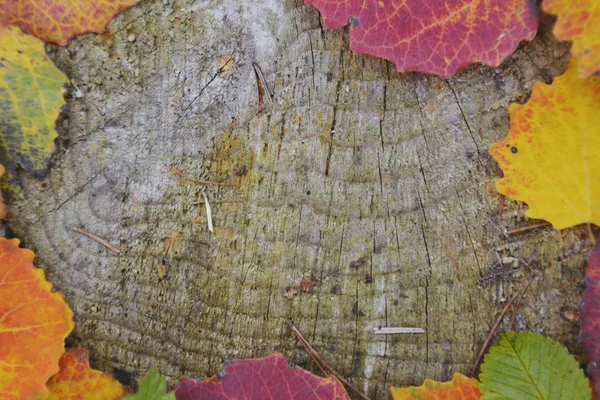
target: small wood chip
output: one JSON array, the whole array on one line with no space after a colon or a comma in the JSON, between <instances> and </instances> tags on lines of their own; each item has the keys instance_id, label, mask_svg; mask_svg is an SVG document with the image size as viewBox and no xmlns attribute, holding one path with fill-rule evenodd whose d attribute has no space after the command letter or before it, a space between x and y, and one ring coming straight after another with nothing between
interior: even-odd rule
<instances>
[{"instance_id":1,"label":"small wood chip","mask_svg":"<svg viewBox=\"0 0 600 400\"><path fill-rule=\"evenodd\" d=\"M212 213L210 204L205 193L203 193L206 209L207 218L208 226L209 231L212 233L214 232L213 222L212 219Z\"/></svg>"},{"instance_id":2,"label":"small wood chip","mask_svg":"<svg viewBox=\"0 0 600 400\"><path fill-rule=\"evenodd\" d=\"M381 327L379 328L375 328L374 331L375 334L387 334L385 335L392 334L422 334L426 332L423 328L407 327Z\"/></svg>"}]
</instances>

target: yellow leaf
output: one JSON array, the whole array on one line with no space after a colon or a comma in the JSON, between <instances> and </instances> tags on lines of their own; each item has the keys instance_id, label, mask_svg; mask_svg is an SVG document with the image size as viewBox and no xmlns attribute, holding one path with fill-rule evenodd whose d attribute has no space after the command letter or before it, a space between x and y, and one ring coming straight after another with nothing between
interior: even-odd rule
<instances>
[{"instance_id":1,"label":"yellow leaf","mask_svg":"<svg viewBox=\"0 0 600 400\"><path fill-rule=\"evenodd\" d=\"M54 141L57 135L54 128L56 119L63 104L63 86L68 82L66 78L53 64L45 53L43 41L25 34L20 29L13 27L0 27L0 102L2 109L0 116L0 162L6 168L8 177L3 178L5 188L8 180L15 177L18 164L37 178L45 175L48 162L54 147Z\"/></svg>"},{"instance_id":2,"label":"yellow leaf","mask_svg":"<svg viewBox=\"0 0 600 400\"><path fill-rule=\"evenodd\" d=\"M560 40L566 40L573 41L572 53L578 60L578 73L581 78L585 78L599 71L600 71L600 0L581 0L577 1L559 0L544 0L542 4L545 11L549 13L557 15L558 19L553 28L554 35Z\"/></svg>"},{"instance_id":3,"label":"yellow leaf","mask_svg":"<svg viewBox=\"0 0 600 400\"><path fill-rule=\"evenodd\" d=\"M538 82L534 85L530 99L526 105L512 104L509 109L511 122L511 131L503 141L490 145L489 150L504 172L504 177L496 182L496 190L512 199L526 202L529 206L526 215L531 218L548 220L557 230L588 222L600 225L600 78L594 76L581 80L577 74L577 60L573 58L567 71L550 85Z\"/></svg>"},{"instance_id":4,"label":"yellow leaf","mask_svg":"<svg viewBox=\"0 0 600 400\"><path fill-rule=\"evenodd\" d=\"M454 373L452 381L446 382L437 382L426 378L422 386L416 387L409 387L403 388L395 387L391 387L392 398L395 400L476 400L481 398L481 393L479 389L479 383L476 379L470 378L458 373Z\"/></svg>"}]
</instances>

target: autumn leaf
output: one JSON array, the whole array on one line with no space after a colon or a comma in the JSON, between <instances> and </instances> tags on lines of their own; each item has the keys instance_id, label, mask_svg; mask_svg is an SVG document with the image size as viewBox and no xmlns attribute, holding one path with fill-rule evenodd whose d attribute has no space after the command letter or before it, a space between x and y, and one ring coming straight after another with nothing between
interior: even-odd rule
<instances>
[{"instance_id":1,"label":"autumn leaf","mask_svg":"<svg viewBox=\"0 0 600 400\"><path fill-rule=\"evenodd\" d=\"M556 0L544 0L542 4L545 11L558 16L557 22L554 24L553 33L557 39L567 41L573 41L573 45L571 51L574 57L578 58L578 73L581 78L586 78L595 73L600 71L600 8L598 0L582 0L578 1Z\"/></svg>"},{"instance_id":2,"label":"autumn leaf","mask_svg":"<svg viewBox=\"0 0 600 400\"><path fill-rule=\"evenodd\" d=\"M500 65L505 58L511 54L522 40L532 40L537 32L538 20L534 2L530 0L458 0L454 1L440 0L406 0L401 2L393 0L304 0L308 4L316 6L323 16L324 25L331 30L350 24L350 48L355 51L387 59L395 63L398 71L418 71L436 74L447 78L469 64L481 62L494 68Z\"/></svg>"},{"instance_id":3,"label":"autumn leaf","mask_svg":"<svg viewBox=\"0 0 600 400\"><path fill-rule=\"evenodd\" d=\"M64 340L73 328L73 314L59 293L51 291L52 285L45 279L43 270L33 266L34 253L27 249L19 248L19 239L7 239L0 237L0 398L4 400L17 400L43 398L47 395L45 384L48 379L59 370L58 361L64 350Z\"/></svg>"},{"instance_id":4,"label":"autumn leaf","mask_svg":"<svg viewBox=\"0 0 600 400\"><path fill-rule=\"evenodd\" d=\"M489 150L504 172L504 177L496 182L496 190L512 199L526 202L529 206L527 217L548 220L557 230L588 222L600 225L600 159L598 151L600 145L600 77L591 77L584 80L577 77L577 62L573 58L565 74L555 79L551 86L538 81L533 87L531 97L526 105L512 104L509 109L511 124L510 133L503 141L490 145Z\"/></svg>"},{"instance_id":5,"label":"autumn leaf","mask_svg":"<svg viewBox=\"0 0 600 400\"><path fill-rule=\"evenodd\" d=\"M65 46L74 36L85 33L102 33L109 21L117 14L136 4L140 0L0 0L0 24L17 26L45 42L50 42Z\"/></svg>"},{"instance_id":6,"label":"autumn leaf","mask_svg":"<svg viewBox=\"0 0 600 400\"><path fill-rule=\"evenodd\" d=\"M446 382L437 382L426 378L422 386L414 387L408 387L404 388L394 387L390 388L393 400L473 400L480 399L481 395L479 388L479 383L476 379L470 378L458 373L454 373L452 381Z\"/></svg>"},{"instance_id":7,"label":"autumn leaf","mask_svg":"<svg viewBox=\"0 0 600 400\"><path fill-rule=\"evenodd\" d=\"M589 383L573 356L569 354L567 349L548 338L529 332L508 332L500 337L487 354L481 367L480 383L480 389L483 395L481 399L506 399L523 400L556 399L589 400L591 396L591 391Z\"/></svg>"},{"instance_id":8,"label":"autumn leaf","mask_svg":"<svg viewBox=\"0 0 600 400\"><path fill-rule=\"evenodd\" d=\"M82 348L72 348L63 354L59 362L61 370L48 381L47 386L49 393L48 400L119 400L127 392L123 386L110 374L91 369L89 365L88 354L86 350Z\"/></svg>"},{"instance_id":9,"label":"autumn leaf","mask_svg":"<svg viewBox=\"0 0 600 400\"><path fill-rule=\"evenodd\" d=\"M2 109L0 116L0 162L6 168L8 177L3 178L5 189L7 180L15 181L17 164L36 177L42 177L46 174L48 161L54 148L54 141L57 135L54 128L56 119L63 104L63 86L68 82L65 76L59 71L45 54L44 45L40 40L25 34L20 29L13 27L0 27L0 102Z\"/></svg>"},{"instance_id":10,"label":"autumn leaf","mask_svg":"<svg viewBox=\"0 0 600 400\"><path fill-rule=\"evenodd\" d=\"M0 193L0 226L2 226L2 219L4 219L6 217L7 213L6 209L2 195L1 191ZM1 164L0 166L0 178L1 178L5 171L4 167Z\"/></svg>"},{"instance_id":11,"label":"autumn leaf","mask_svg":"<svg viewBox=\"0 0 600 400\"><path fill-rule=\"evenodd\" d=\"M257 359L238 359L225 361L223 370L216 376L201 381L188 378L181 378L175 392L176 400L235 400L250 399L273 400L285 399L294 400L345 400L349 398L342 384L334 377L321 378L292 364L280 353L273 353L266 357Z\"/></svg>"},{"instance_id":12,"label":"autumn leaf","mask_svg":"<svg viewBox=\"0 0 600 400\"><path fill-rule=\"evenodd\" d=\"M588 259L586 282L581 309L581 324L579 340L583 347L587 355L588 361L588 372L594 381L595 388L596 392L600 392L600 238L599 238Z\"/></svg>"},{"instance_id":13,"label":"autumn leaf","mask_svg":"<svg viewBox=\"0 0 600 400\"><path fill-rule=\"evenodd\" d=\"M124 400L175 400L175 396L173 392L167 393L167 387L165 379L161 377L157 368L151 368L144 376L139 383L138 393L127 395L121 399Z\"/></svg>"}]
</instances>

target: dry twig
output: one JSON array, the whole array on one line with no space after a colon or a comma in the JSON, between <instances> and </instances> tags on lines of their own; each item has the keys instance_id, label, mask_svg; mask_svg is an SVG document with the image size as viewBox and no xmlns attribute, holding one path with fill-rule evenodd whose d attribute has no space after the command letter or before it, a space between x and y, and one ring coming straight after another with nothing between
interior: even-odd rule
<instances>
[{"instance_id":1,"label":"dry twig","mask_svg":"<svg viewBox=\"0 0 600 400\"><path fill-rule=\"evenodd\" d=\"M325 376L328 376L327 372L324 370L323 365L338 379L350 388L362 398L366 400L371 400L363 394L358 388L349 382L344 378L321 356L310 344L302 335L296 327L292 320L288 321L288 322L292 330L296 337L301 343L309 355L321 370ZM319 362L314 361L318 360Z\"/></svg>"},{"instance_id":2,"label":"dry twig","mask_svg":"<svg viewBox=\"0 0 600 400\"><path fill-rule=\"evenodd\" d=\"M475 375L479 367L481 360L495 333L503 318L507 312L510 306L518 295L520 293L516 292L507 303L499 316L490 331L486 339L477 356L475 364L473 370L473 376ZM525 286L526 288L529 284L529 281L526 281Z\"/></svg>"},{"instance_id":3,"label":"dry twig","mask_svg":"<svg viewBox=\"0 0 600 400\"><path fill-rule=\"evenodd\" d=\"M534 224L514 229L505 232L506 235L511 235L528 231L533 230L538 228L547 227L551 226L551 224L547 222L542 222L540 223Z\"/></svg>"},{"instance_id":4,"label":"dry twig","mask_svg":"<svg viewBox=\"0 0 600 400\"><path fill-rule=\"evenodd\" d=\"M73 230L88 237L93 240L101 244L107 248L108 249L116 253L120 253L120 250L111 244L107 241L94 234L87 231L81 228L73 228Z\"/></svg>"},{"instance_id":5,"label":"dry twig","mask_svg":"<svg viewBox=\"0 0 600 400\"><path fill-rule=\"evenodd\" d=\"M508 330L512 332L514 325L514 323L516 319L517 312L520 306L522 299L530 284L530 281L525 281L525 285L520 293L513 311L509 325Z\"/></svg>"}]
</instances>

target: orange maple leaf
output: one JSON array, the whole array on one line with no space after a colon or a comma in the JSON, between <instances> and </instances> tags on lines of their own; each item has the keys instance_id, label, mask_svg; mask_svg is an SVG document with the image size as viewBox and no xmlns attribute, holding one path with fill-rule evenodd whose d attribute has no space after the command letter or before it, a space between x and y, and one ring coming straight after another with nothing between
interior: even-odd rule
<instances>
[{"instance_id":1,"label":"orange maple leaf","mask_svg":"<svg viewBox=\"0 0 600 400\"><path fill-rule=\"evenodd\" d=\"M572 53L578 60L578 73L581 78L586 78L595 73L600 71L600 8L598 0L584 0L576 1L554 0L543 0L543 7L546 12L557 15L558 19L553 29L554 35L560 40L573 41Z\"/></svg>"},{"instance_id":2,"label":"orange maple leaf","mask_svg":"<svg viewBox=\"0 0 600 400\"><path fill-rule=\"evenodd\" d=\"M64 353L59 362L60 367L60 371L48 381L47 386L49 393L48 400L116 400L120 399L128 392L111 374L91 369L89 365L88 354L86 350L82 348L73 348Z\"/></svg>"},{"instance_id":3,"label":"orange maple leaf","mask_svg":"<svg viewBox=\"0 0 600 400\"><path fill-rule=\"evenodd\" d=\"M44 383L59 370L58 361L64 350L64 340L73 328L73 314L60 293L51 292L52 285L45 279L43 270L33 266L34 254L31 250L20 248L18 239L0 238L0 398L4 400L17 400L43 398L48 394Z\"/></svg>"},{"instance_id":4,"label":"orange maple leaf","mask_svg":"<svg viewBox=\"0 0 600 400\"><path fill-rule=\"evenodd\" d=\"M408 387L404 388L392 387L391 390L393 400L473 400L480 399L482 394L479 389L479 381L473 378L469 378L459 373L454 373L452 381L446 382L437 382L426 378L422 386L416 387Z\"/></svg>"},{"instance_id":5,"label":"orange maple leaf","mask_svg":"<svg viewBox=\"0 0 600 400\"><path fill-rule=\"evenodd\" d=\"M117 14L136 4L140 0L0 0L0 24L17 26L44 41L64 45L75 36L84 33L102 33L109 21Z\"/></svg>"}]
</instances>

